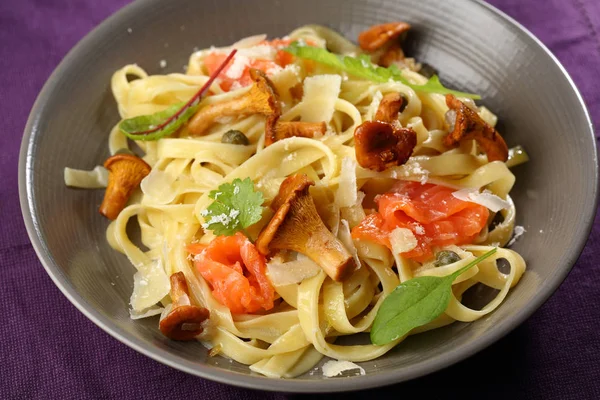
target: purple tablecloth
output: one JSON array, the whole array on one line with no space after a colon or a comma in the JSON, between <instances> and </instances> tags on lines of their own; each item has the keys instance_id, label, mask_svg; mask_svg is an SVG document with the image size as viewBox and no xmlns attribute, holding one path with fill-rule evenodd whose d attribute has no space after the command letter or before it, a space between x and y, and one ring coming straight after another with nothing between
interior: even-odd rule
<instances>
[{"instance_id":1,"label":"purple tablecloth","mask_svg":"<svg viewBox=\"0 0 600 400\"><path fill-rule=\"evenodd\" d=\"M141 398L145 399L188 398L284 399L293 396L240 389L215 383L185 374L153 361L120 343L102 331L75 309L54 285L41 266L30 243L22 221L18 198L17 167L20 142L27 116L40 89L52 71L69 49L96 25L125 4L126 0L90 0L68 1L5 0L0 3L0 90L2 124L0 132L0 293L4 318L0 325L0 399L54 399ZM574 269L553 297L526 322L502 340L471 358L445 370L408 383L356 394L360 396L397 397L484 399L501 398L556 399L600 399L600 263L600 218L597 218L588 244ZM600 123L600 0L493 0L492 3L526 26L546 44L563 63L581 90L596 125Z\"/></svg>"}]
</instances>

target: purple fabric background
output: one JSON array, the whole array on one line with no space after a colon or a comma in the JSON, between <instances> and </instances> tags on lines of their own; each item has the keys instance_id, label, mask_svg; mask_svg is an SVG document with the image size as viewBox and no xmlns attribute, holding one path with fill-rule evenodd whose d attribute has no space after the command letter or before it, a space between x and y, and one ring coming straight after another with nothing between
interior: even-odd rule
<instances>
[{"instance_id":1,"label":"purple fabric background","mask_svg":"<svg viewBox=\"0 0 600 400\"><path fill-rule=\"evenodd\" d=\"M24 126L33 102L48 76L71 47L100 22L125 4L127 0L80 1L2 0L0 4L0 89L2 124L0 131L0 293L2 297L4 320L0 325L0 398L17 399L62 398L67 399L132 398L157 399L186 397L220 399L287 399L295 396L238 389L187 375L146 358L107 335L75 309L53 284L38 261L27 236L19 208L17 174L18 153ZM570 275L552 298L525 323L499 342L467 360L440 372L405 384L352 394L352 396L403 397L414 395L424 398L457 398L600 399L600 308L596 303L600 301L600 218L597 219L586 248ZM600 123L600 0L492 0L491 2L523 24L542 40L561 60L581 90L596 125ZM327 398L349 398L350 394L327 396ZM463 385L467 377L478 385Z\"/></svg>"}]
</instances>

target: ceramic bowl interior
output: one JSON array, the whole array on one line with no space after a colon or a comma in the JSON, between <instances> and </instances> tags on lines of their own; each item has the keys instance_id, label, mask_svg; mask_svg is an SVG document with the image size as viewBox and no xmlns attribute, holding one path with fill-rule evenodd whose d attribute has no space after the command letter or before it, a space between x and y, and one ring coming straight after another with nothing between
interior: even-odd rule
<instances>
[{"instance_id":1,"label":"ceramic bowl interior","mask_svg":"<svg viewBox=\"0 0 600 400\"><path fill-rule=\"evenodd\" d=\"M398 382L426 374L465 358L500 338L534 312L563 280L580 253L588 235L595 211L597 187L597 157L591 124L580 95L561 65L539 42L515 22L482 2L457 0L328 0L283 1L279 0L178 0L174 1L146 0L132 3L99 26L71 51L48 81L33 108L25 132L21 154L20 179L23 214L33 244L45 268L59 288L87 316L112 336L154 359L198 376L236 385L270 390L315 392L353 390ZM266 33L272 37L282 36L301 25L313 23L326 25L353 39L369 25L404 19L412 24L406 52L438 69L445 85L482 94L482 103L499 115L500 129L510 146L521 144L528 152L532 161L513 170L518 178L512 194L517 207L518 221L527 231L513 247L528 261L528 272L498 310L473 324L461 323L410 338L381 359L362 363L367 375L340 379L323 379L318 373L289 380L273 380L251 373L247 367L219 357L209 358L202 344L170 342L158 332L156 319L131 321L128 312L134 270L124 256L110 249L104 236L107 223L97 212L104 191L68 189L63 184L63 167L90 169L108 157L107 136L118 118L116 105L110 91L110 74L127 63L136 63L151 73L182 72L193 49L229 44L251 34ZM474 295L476 301L489 294L483 293ZM164 70L159 66L160 60L168 62Z\"/></svg>"}]
</instances>

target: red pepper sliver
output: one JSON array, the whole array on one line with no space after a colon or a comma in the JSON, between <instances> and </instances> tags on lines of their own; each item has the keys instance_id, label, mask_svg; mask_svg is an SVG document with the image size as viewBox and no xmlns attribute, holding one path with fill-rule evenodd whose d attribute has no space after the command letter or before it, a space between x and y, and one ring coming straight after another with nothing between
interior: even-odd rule
<instances>
[{"instance_id":1,"label":"red pepper sliver","mask_svg":"<svg viewBox=\"0 0 600 400\"><path fill-rule=\"evenodd\" d=\"M177 118L194 103L198 103L200 99L204 94L210 87L214 81L232 59L237 51L237 49L233 49L227 57L223 62L213 73L208 80L194 96L175 113L167 119L162 123L158 125L153 129L141 132L135 132L134 135L145 135L153 133L158 131L162 129L170 123Z\"/></svg>"}]
</instances>

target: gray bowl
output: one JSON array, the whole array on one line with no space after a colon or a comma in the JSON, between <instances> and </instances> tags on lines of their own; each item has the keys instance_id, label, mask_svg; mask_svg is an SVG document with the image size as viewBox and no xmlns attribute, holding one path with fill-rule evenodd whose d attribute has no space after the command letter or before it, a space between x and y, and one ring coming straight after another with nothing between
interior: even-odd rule
<instances>
[{"instance_id":1,"label":"gray bowl","mask_svg":"<svg viewBox=\"0 0 600 400\"><path fill-rule=\"evenodd\" d=\"M48 80L31 111L22 142L19 177L22 210L31 241L48 274L72 303L84 314L112 336L149 357L186 372L217 381L246 387L292 392L317 392L355 390L404 381L435 371L471 355L497 340L530 316L561 283L580 254L590 230L597 202L597 156L592 126L580 94L561 65L543 45L517 23L483 2L456 0L354 0L252 1L146 0L132 3L100 25L71 51ZM105 239L106 220L96 212L104 192L66 189L61 175L65 166L90 169L107 158L107 134L119 116L109 89L111 73L127 63L138 63L150 73L181 71L194 47L229 44L242 37L258 33L280 36L303 24L316 23L329 26L352 38L371 24L403 19L413 24L409 44L411 54L441 71L441 79L450 86L483 94L483 103L500 115L501 131L510 145L523 144L532 161L515 169L517 184L512 193L518 209L518 223L528 231L514 246L528 262L528 272L497 311L471 324L457 324L410 338L384 357L364 364L366 376L326 379L315 373L288 380L274 380L252 374L246 366L217 357L209 359L200 343L181 343L169 341L158 332L156 320L131 321L127 312L134 270L123 256L111 250ZM168 62L165 71L159 67L160 59Z\"/></svg>"}]
</instances>

